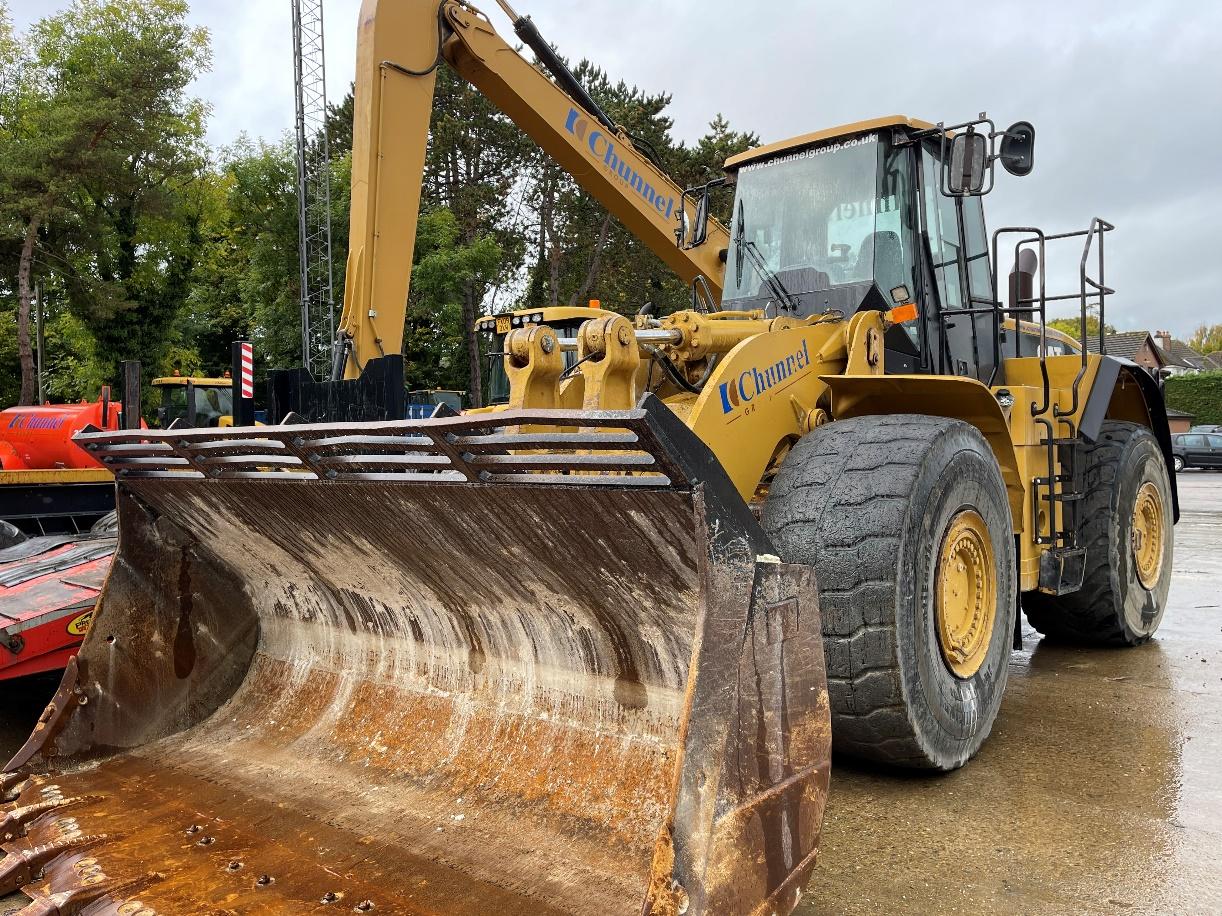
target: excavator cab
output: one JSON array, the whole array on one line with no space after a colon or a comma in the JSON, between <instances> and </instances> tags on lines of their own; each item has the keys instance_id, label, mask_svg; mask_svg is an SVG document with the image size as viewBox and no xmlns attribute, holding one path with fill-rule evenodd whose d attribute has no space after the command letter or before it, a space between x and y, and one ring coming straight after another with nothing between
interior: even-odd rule
<instances>
[{"instance_id":1,"label":"excavator cab","mask_svg":"<svg viewBox=\"0 0 1222 916\"><path fill-rule=\"evenodd\" d=\"M875 130L834 139L790 154L751 160L738 168L725 282L724 308L745 311L763 308L769 317L788 314L803 318L835 309L847 315L868 307L890 307L893 290L915 287L918 240L917 224L911 205L917 188L910 149L894 142L890 131Z\"/></svg>"}]
</instances>

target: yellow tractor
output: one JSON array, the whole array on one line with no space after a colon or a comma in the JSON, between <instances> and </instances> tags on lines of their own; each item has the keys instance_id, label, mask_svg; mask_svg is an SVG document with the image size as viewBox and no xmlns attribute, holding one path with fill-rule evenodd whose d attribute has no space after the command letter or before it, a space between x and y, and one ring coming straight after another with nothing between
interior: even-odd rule
<instances>
[{"instance_id":1,"label":"yellow tractor","mask_svg":"<svg viewBox=\"0 0 1222 916\"><path fill-rule=\"evenodd\" d=\"M942 771L963 765L985 741L1000 708L1021 608L1044 634L1123 646L1150 639L1166 604L1177 503L1160 388L1137 365L1049 339L1047 249L1074 246L1079 316L1106 304L1102 220L1074 233L985 229L981 201L998 162L1015 175L1030 171L1034 131L1024 122L1000 132L985 118L950 126L890 116L805 135L740 154L724 164L735 195L729 227L709 218L711 188L678 189L583 91L530 22L505 8L542 70L507 46L478 9L456 0L365 0L359 34L350 254L338 359L351 386L364 384L378 359L399 354L435 68L446 63L486 94L693 287L693 307L666 315L527 311L482 319L505 371L506 400L491 411L440 419L88 434L77 440L117 470L121 543L91 631L33 737L6 768L1 891L24 887L33 914L111 911L143 914L361 912L404 914L763 914L791 912L815 863L832 747L892 765Z\"/></svg>"}]
</instances>

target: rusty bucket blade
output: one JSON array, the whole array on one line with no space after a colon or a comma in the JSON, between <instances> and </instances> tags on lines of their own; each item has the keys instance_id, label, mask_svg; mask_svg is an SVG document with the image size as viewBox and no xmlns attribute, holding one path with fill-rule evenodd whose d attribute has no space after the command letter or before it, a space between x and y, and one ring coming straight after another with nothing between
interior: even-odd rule
<instances>
[{"instance_id":1,"label":"rusty bucket blade","mask_svg":"<svg viewBox=\"0 0 1222 916\"><path fill-rule=\"evenodd\" d=\"M638 410L612 413L536 412L413 422L82 436L81 441L119 471L120 546L66 703L25 771L4 852L41 913L59 900L86 901L99 912L275 914L357 910L385 914L718 913L789 912L814 861L829 774L830 731L817 602L811 570L781 562L708 451L661 404L647 402Z\"/></svg>"}]
</instances>

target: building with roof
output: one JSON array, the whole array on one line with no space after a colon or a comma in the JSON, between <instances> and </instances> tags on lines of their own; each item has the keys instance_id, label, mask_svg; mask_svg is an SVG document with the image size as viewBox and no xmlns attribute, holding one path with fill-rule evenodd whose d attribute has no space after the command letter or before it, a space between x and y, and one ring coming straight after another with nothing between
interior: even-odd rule
<instances>
[{"instance_id":1,"label":"building with roof","mask_svg":"<svg viewBox=\"0 0 1222 916\"><path fill-rule=\"evenodd\" d=\"M1153 375L1157 376L1166 365L1166 358L1148 331L1133 331L1108 335L1103 339L1107 355L1131 360L1146 369ZM1088 352L1099 352L1099 345L1097 336L1089 335L1087 342Z\"/></svg>"},{"instance_id":2,"label":"building with roof","mask_svg":"<svg viewBox=\"0 0 1222 916\"><path fill-rule=\"evenodd\" d=\"M1172 434L1189 432L1193 424L1195 417L1193 414L1167 407L1166 412L1169 426L1169 430Z\"/></svg>"},{"instance_id":3,"label":"building with roof","mask_svg":"<svg viewBox=\"0 0 1222 916\"><path fill-rule=\"evenodd\" d=\"M1173 339L1169 331L1157 331L1154 335L1156 345L1164 356L1164 363L1170 374L1185 374L1195 372L1208 371L1209 367L1202 355L1184 342Z\"/></svg>"},{"instance_id":4,"label":"building with roof","mask_svg":"<svg viewBox=\"0 0 1222 916\"><path fill-rule=\"evenodd\" d=\"M1222 353L1204 356L1185 343L1175 339L1166 331L1158 331L1153 334L1147 331L1132 331L1107 335L1103 340L1108 355L1132 360L1155 376L1185 374L1222 369ZM1093 337L1087 340L1088 352L1099 352L1098 339Z\"/></svg>"}]
</instances>

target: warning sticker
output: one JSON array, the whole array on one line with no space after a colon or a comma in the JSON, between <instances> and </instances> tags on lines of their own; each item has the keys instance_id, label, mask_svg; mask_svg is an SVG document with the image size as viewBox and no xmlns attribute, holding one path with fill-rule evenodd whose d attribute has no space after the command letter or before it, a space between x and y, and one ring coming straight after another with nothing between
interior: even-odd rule
<instances>
[{"instance_id":1,"label":"warning sticker","mask_svg":"<svg viewBox=\"0 0 1222 916\"><path fill-rule=\"evenodd\" d=\"M88 631L94 614L94 610L89 610L75 617L67 626L67 632L72 635L79 636L85 635Z\"/></svg>"}]
</instances>

